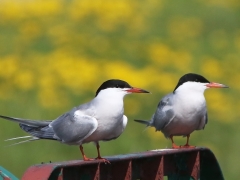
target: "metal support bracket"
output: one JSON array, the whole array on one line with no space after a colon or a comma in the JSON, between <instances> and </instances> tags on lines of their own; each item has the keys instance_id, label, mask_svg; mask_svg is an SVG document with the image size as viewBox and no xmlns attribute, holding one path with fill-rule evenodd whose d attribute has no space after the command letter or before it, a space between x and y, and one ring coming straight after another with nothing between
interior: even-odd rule
<instances>
[{"instance_id":1,"label":"metal support bracket","mask_svg":"<svg viewBox=\"0 0 240 180\"><path fill-rule=\"evenodd\" d=\"M185 149L163 149L155 150L139 153L123 155L119 155L110 157L104 157L109 160L111 164L104 164L101 160L89 161L76 160L64 162L43 164L31 166L23 175L22 180L80 180L139 180L163 180L165 176L169 180L176 180L174 179L183 180L197 180L201 179L208 180L216 179L220 180L224 179L218 163L213 153L209 149L198 147L197 148Z\"/></svg>"}]
</instances>

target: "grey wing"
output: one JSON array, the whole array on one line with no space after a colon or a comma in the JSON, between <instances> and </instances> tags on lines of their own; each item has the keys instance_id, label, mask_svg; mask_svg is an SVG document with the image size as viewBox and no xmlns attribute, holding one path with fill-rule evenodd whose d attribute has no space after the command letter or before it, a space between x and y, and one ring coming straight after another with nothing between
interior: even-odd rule
<instances>
[{"instance_id":1,"label":"grey wing","mask_svg":"<svg viewBox=\"0 0 240 180\"><path fill-rule=\"evenodd\" d=\"M207 111L200 121L198 128L195 130L199 130L204 129L205 126L208 122L208 116Z\"/></svg>"},{"instance_id":2,"label":"grey wing","mask_svg":"<svg viewBox=\"0 0 240 180\"><path fill-rule=\"evenodd\" d=\"M74 108L73 110L61 116L51 123L50 126L52 127L55 134L62 142L69 144L81 144L84 139L85 139L93 133L97 128L98 124L97 120L93 117L88 115L83 114L81 111Z\"/></svg>"},{"instance_id":3,"label":"grey wing","mask_svg":"<svg viewBox=\"0 0 240 180\"><path fill-rule=\"evenodd\" d=\"M208 113L206 111L205 118L205 124L209 123L208 122Z\"/></svg>"},{"instance_id":4,"label":"grey wing","mask_svg":"<svg viewBox=\"0 0 240 180\"><path fill-rule=\"evenodd\" d=\"M165 96L159 103L156 111L152 118L151 122L151 126L154 126L156 129L156 131L161 131L174 117L174 113L172 105L172 94L168 94L170 95Z\"/></svg>"}]
</instances>

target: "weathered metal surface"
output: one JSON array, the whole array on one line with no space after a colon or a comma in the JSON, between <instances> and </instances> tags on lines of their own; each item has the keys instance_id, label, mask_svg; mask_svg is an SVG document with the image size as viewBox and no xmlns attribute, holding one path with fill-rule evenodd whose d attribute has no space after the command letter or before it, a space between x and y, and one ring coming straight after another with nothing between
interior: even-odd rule
<instances>
[{"instance_id":1,"label":"weathered metal surface","mask_svg":"<svg viewBox=\"0 0 240 180\"><path fill-rule=\"evenodd\" d=\"M0 180L18 180L18 178L16 177L11 173L2 167L0 165Z\"/></svg>"},{"instance_id":2,"label":"weathered metal surface","mask_svg":"<svg viewBox=\"0 0 240 180\"><path fill-rule=\"evenodd\" d=\"M0 179L5 180L11 180L10 177L0 170Z\"/></svg>"},{"instance_id":3,"label":"weathered metal surface","mask_svg":"<svg viewBox=\"0 0 240 180\"><path fill-rule=\"evenodd\" d=\"M202 179L207 180L216 179L220 180L224 179L221 170L213 153L208 148L195 148L191 149L163 149L139 153L106 157L112 164L105 164L99 160L93 161L85 161L79 160L56 163L50 163L32 166L24 173L22 180L79 180L77 179L86 180L133 180L137 179L146 180L163 180L164 176L167 176L169 180L174 179Z\"/></svg>"}]
</instances>

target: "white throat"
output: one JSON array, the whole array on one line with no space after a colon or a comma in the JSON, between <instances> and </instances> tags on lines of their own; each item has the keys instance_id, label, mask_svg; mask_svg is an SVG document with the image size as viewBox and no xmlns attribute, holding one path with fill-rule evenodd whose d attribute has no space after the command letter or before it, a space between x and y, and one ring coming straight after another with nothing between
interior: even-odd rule
<instances>
[{"instance_id":1,"label":"white throat","mask_svg":"<svg viewBox=\"0 0 240 180\"><path fill-rule=\"evenodd\" d=\"M120 88L108 88L106 89L101 90L95 98L104 100L105 99L113 98L114 99L123 99L125 96L126 95L129 93Z\"/></svg>"},{"instance_id":2,"label":"white throat","mask_svg":"<svg viewBox=\"0 0 240 180\"><path fill-rule=\"evenodd\" d=\"M205 85L209 83L190 82L185 82L185 83L178 87L175 91L175 93L187 94L192 93L201 93L203 94L204 92L208 87Z\"/></svg>"},{"instance_id":3,"label":"white throat","mask_svg":"<svg viewBox=\"0 0 240 180\"><path fill-rule=\"evenodd\" d=\"M187 82L182 85L183 86L178 87L174 94L174 105L176 112L184 112L182 115L191 117L190 114L194 115L199 113L204 115L206 110L206 103L204 95L204 91L207 89L206 84L208 83L189 82Z\"/></svg>"},{"instance_id":4,"label":"white throat","mask_svg":"<svg viewBox=\"0 0 240 180\"><path fill-rule=\"evenodd\" d=\"M120 88L106 88L108 89L101 90L98 95L94 98L93 102L96 109L97 112L98 110L98 115L103 116L123 116L124 110L124 104L123 100L125 95L129 93Z\"/></svg>"}]
</instances>

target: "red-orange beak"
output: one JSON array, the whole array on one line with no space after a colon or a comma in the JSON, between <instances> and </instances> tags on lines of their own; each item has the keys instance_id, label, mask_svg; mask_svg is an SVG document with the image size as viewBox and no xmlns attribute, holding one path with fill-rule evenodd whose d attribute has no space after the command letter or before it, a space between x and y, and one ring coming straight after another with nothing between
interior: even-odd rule
<instances>
[{"instance_id":1,"label":"red-orange beak","mask_svg":"<svg viewBox=\"0 0 240 180\"><path fill-rule=\"evenodd\" d=\"M208 87L211 88L229 88L229 87L223 84L212 82L205 85Z\"/></svg>"},{"instance_id":2,"label":"red-orange beak","mask_svg":"<svg viewBox=\"0 0 240 180\"><path fill-rule=\"evenodd\" d=\"M127 92L136 93L150 93L147 91L139 88L133 87L131 88L130 88L126 90Z\"/></svg>"}]
</instances>

